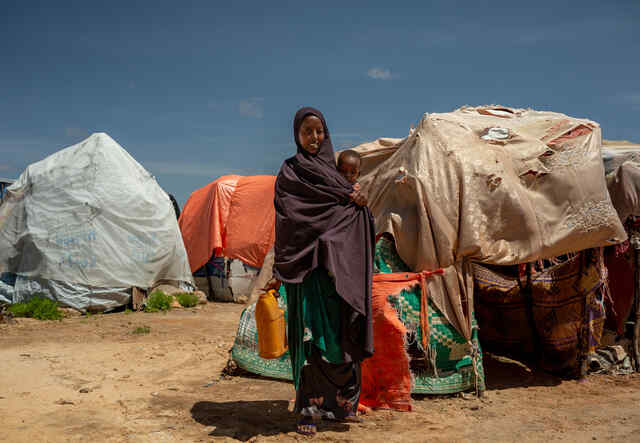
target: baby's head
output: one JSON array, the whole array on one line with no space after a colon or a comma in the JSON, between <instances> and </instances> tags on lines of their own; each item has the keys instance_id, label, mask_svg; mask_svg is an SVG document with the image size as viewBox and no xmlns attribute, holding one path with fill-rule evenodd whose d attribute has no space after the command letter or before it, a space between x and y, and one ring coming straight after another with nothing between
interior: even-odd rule
<instances>
[{"instance_id":1,"label":"baby's head","mask_svg":"<svg viewBox=\"0 0 640 443\"><path fill-rule=\"evenodd\" d=\"M356 151L352 150L346 150L341 152L338 158L337 165L338 170L345 178L350 184L355 184L359 176L360 172L361 161L360 156Z\"/></svg>"}]
</instances>

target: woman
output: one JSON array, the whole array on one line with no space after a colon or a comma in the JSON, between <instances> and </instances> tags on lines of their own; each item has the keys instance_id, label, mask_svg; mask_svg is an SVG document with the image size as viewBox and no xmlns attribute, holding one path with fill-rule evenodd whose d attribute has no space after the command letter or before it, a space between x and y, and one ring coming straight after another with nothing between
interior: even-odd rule
<instances>
[{"instance_id":1,"label":"woman","mask_svg":"<svg viewBox=\"0 0 640 443\"><path fill-rule=\"evenodd\" d=\"M288 308L288 334L296 396L295 412L300 415L297 431L303 434L315 434L317 418L355 421L360 394L360 362L373 354L371 307L371 288L375 234L372 217L366 205L366 198L340 175L336 167L330 135L322 113L312 108L301 108L294 117L294 136L298 153L284 162L277 178L275 192L276 230L274 278L265 289L279 288L281 281L285 284Z\"/></svg>"}]
</instances>

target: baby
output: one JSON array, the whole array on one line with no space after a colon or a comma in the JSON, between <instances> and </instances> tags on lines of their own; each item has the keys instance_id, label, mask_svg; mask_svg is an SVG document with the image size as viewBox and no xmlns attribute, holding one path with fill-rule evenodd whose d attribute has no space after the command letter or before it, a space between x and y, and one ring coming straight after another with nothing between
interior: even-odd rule
<instances>
[{"instance_id":1,"label":"baby","mask_svg":"<svg viewBox=\"0 0 640 443\"><path fill-rule=\"evenodd\" d=\"M337 169L345 178L350 184L354 185L354 189L359 188L357 181L360 171L361 161L360 156L355 150L345 150L340 153L337 162Z\"/></svg>"}]
</instances>

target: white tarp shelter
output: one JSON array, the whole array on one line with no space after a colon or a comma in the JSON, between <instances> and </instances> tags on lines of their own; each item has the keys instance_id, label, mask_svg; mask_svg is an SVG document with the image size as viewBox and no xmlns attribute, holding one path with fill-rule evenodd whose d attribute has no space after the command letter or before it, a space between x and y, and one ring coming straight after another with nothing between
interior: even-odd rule
<instances>
[{"instance_id":1,"label":"white tarp shelter","mask_svg":"<svg viewBox=\"0 0 640 443\"><path fill-rule=\"evenodd\" d=\"M0 271L4 277L0 287L0 301L20 302L38 293L58 300L61 304L81 310L91 309L102 310L115 308L128 302L131 287L150 288L162 280L190 290L193 282L186 252L170 199L153 177L132 156L105 133L95 133L82 142L64 149L28 167L8 190L0 209Z\"/></svg>"}]
</instances>

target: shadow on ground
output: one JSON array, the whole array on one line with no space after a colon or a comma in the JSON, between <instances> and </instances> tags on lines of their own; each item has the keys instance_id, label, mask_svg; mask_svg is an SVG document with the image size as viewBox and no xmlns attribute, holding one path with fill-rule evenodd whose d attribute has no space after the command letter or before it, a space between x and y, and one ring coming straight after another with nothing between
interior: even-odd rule
<instances>
[{"instance_id":1,"label":"shadow on ground","mask_svg":"<svg viewBox=\"0 0 640 443\"><path fill-rule=\"evenodd\" d=\"M560 384L563 379L538 369L532 368L518 361L505 357L489 353L485 353L483 359L486 387L487 390L499 390L522 387L537 386L555 386Z\"/></svg>"},{"instance_id":2,"label":"shadow on ground","mask_svg":"<svg viewBox=\"0 0 640 443\"><path fill-rule=\"evenodd\" d=\"M194 420L205 426L212 426L216 428L208 435L219 437L228 437L243 441L247 441L257 436L272 436L289 433L295 430L295 418L293 413L289 412L287 401L277 400L279 401L241 401L219 402L202 401L195 403L191 409L191 414ZM318 427L318 433L320 437L323 431L345 432L349 429L346 424L323 421Z\"/></svg>"}]
</instances>

